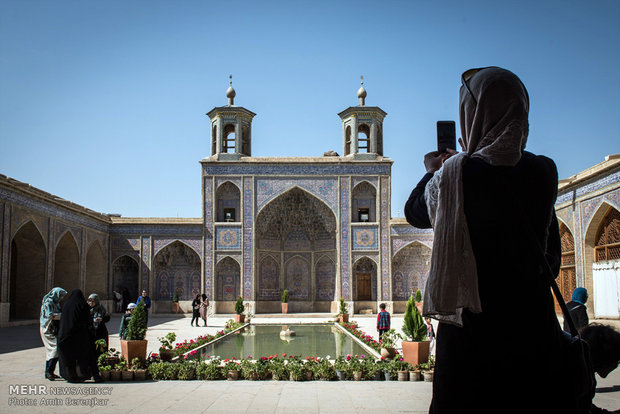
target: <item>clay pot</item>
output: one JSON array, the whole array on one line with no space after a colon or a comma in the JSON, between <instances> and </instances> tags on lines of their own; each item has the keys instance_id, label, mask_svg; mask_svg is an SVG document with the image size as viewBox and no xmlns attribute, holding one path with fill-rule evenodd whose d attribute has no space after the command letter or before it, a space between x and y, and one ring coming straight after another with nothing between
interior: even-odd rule
<instances>
[{"instance_id":1,"label":"clay pot","mask_svg":"<svg viewBox=\"0 0 620 414\"><path fill-rule=\"evenodd\" d=\"M409 379L409 371L397 371L397 377L398 381L408 381Z\"/></svg>"},{"instance_id":2,"label":"clay pot","mask_svg":"<svg viewBox=\"0 0 620 414\"><path fill-rule=\"evenodd\" d=\"M146 376L147 370L145 369L139 369L134 371L134 380L137 381L142 381L146 380Z\"/></svg>"},{"instance_id":3,"label":"clay pot","mask_svg":"<svg viewBox=\"0 0 620 414\"><path fill-rule=\"evenodd\" d=\"M99 371L100 373L101 378L105 381L110 381L110 372L112 372L108 370L106 371Z\"/></svg>"},{"instance_id":4,"label":"clay pot","mask_svg":"<svg viewBox=\"0 0 620 414\"><path fill-rule=\"evenodd\" d=\"M352 374L354 382L355 381L361 381L362 379L363 372L361 371L354 371Z\"/></svg>"},{"instance_id":5,"label":"clay pot","mask_svg":"<svg viewBox=\"0 0 620 414\"><path fill-rule=\"evenodd\" d=\"M409 375L410 381L420 381L422 380L422 376L420 371L409 371Z\"/></svg>"},{"instance_id":6,"label":"clay pot","mask_svg":"<svg viewBox=\"0 0 620 414\"><path fill-rule=\"evenodd\" d=\"M239 378L239 370L228 370L227 377L228 380L238 380Z\"/></svg>"},{"instance_id":7,"label":"clay pot","mask_svg":"<svg viewBox=\"0 0 620 414\"><path fill-rule=\"evenodd\" d=\"M281 303L281 308L282 312L280 313L284 314L287 314L288 312L288 303Z\"/></svg>"},{"instance_id":8,"label":"clay pot","mask_svg":"<svg viewBox=\"0 0 620 414\"><path fill-rule=\"evenodd\" d=\"M142 361L146 360L147 347L148 341L146 340L121 340L121 352L126 361L130 363L134 358L139 357Z\"/></svg>"},{"instance_id":9,"label":"clay pot","mask_svg":"<svg viewBox=\"0 0 620 414\"><path fill-rule=\"evenodd\" d=\"M128 371L121 371L121 377L123 381L133 381L134 379L134 372L132 371L126 370Z\"/></svg>"},{"instance_id":10,"label":"clay pot","mask_svg":"<svg viewBox=\"0 0 620 414\"><path fill-rule=\"evenodd\" d=\"M380 353L382 357L392 359L395 357L396 353L396 349L392 347L387 347L389 348L381 348L381 352Z\"/></svg>"},{"instance_id":11,"label":"clay pot","mask_svg":"<svg viewBox=\"0 0 620 414\"><path fill-rule=\"evenodd\" d=\"M427 362L429 355L430 341L414 342L402 341L403 360L409 363L413 366L423 363Z\"/></svg>"},{"instance_id":12,"label":"clay pot","mask_svg":"<svg viewBox=\"0 0 620 414\"><path fill-rule=\"evenodd\" d=\"M423 373L424 381L427 382L433 382L434 375L434 371L424 371Z\"/></svg>"},{"instance_id":13,"label":"clay pot","mask_svg":"<svg viewBox=\"0 0 620 414\"><path fill-rule=\"evenodd\" d=\"M235 322L238 323L244 323L245 321L245 316L244 314L238 315L239 314L235 314Z\"/></svg>"},{"instance_id":14,"label":"clay pot","mask_svg":"<svg viewBox=\"0 0 620 414\"><path fill-rule=\"evenodd\" d=\"M339 322L344 323L348 323L349 321L349 314L341 314L343 315L338 315L339 319Z\"/></svg>"},{"instance_id":15,"label":"clay pot","mask_svg":"<svg viewBox=\"0 0 620 414\"><path fill-rule=\"evenodd\" d=\"M113 381L121 381L121 371L119 370L114 370L114 369L110 371L110 380Z\"/></svg>"}]
</instances>

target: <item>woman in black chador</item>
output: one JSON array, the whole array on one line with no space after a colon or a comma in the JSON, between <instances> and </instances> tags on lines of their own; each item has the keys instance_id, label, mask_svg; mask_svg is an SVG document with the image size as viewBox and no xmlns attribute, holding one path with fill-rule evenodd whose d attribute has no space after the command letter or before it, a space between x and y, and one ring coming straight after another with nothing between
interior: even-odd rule
<instances>
[{"instance_id":1,"label":"woman in black chador","mask_svg":"<svg viewBox=\"0 0 620 414\"><path fill-rule=\"evenodd\" d=\"M567 384L561 382L568 376L562 363L561 330L556 316L548 279L543 270L543 256L557 276L561 256L558 225L554 210L558 184L556 166L551 159L524 151L528 135L529 98L525 87L516 75L505 69L490 67L470 70L463 74L460 95L460 122L463 152L429 153L423 158L427 173L412 192L404 209L408 222L418 228L434 228L434 237L431 266L424 294L424 314L439 320L431 413L541 412L565 414L576 410Z\"/></svg>"},{"instance_id":2,"label":"woman in black chador","mask_svg":"<svg viewBox=\"0 0 620 414\"><path fill-rule=\"evenodd\" d=\"M198 327L199 320L200 316L200 312L201 300L200 294L197 294L195 298L192 302L192 308L193 316L190 325L193 326L194 320L196 323L196 327Z\"/></svg>"},{"instance_id":3,"label":"woman in black chador","mask_svg":"<svg viewBox=\"0 0 620 414\"><path fill-rule=\"evenodd\" d=\"M60 327L58 335L58 348L60 372L61 376L69 382L82 382L92 377L98 382L102 381L97 368L94 341L91 332L91 320L90 309L81 290L77 289L71 292L62 310Z\"/></svg>"}]
</instances>

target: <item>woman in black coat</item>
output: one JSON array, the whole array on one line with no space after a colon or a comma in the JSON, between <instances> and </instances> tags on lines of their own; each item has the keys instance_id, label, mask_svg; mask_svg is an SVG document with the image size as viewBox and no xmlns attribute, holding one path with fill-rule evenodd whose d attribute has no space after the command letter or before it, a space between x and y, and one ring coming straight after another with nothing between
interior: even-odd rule
<instances>
[{"instance_id":1,"label":"woman in black coat","mask_svg":"<svg viewBox=\"0 0 620 414\"><path fill-rule=\"evenodd\" d=\"M97 368L93 337L90 332L91 322L91 317L87 303L81 290L75 289L69 296L62 310L60 326L58 336L58 348L60 372L61 376L69 382L82 382L92 377L98 382L102 381Z\"/></svg>"},{"instance_id":2,"label":"woman in black coat","mask_svg":"<svg viewBox=\"0 0 620 414\"><path fill-rule=\"evenodd\" d=\"M190 324L192 327L195 320L197 328L199 325L200 314L201 298L200 294L197 294L195 298L192 302L192 308L193 316Z\"/></svg>"},{"instance_id":3,"label":"woman in black coat","mask_svg":"<svg viewBox=\"0 0 620 414\"><path fill-rule=\"evenodd\" d=\"M424 314L439 320L431 413L508 412L574 412L574 405L562 381L564 377L560 344L561 329L556 318L550 288L542 268L542 254L557 275L561 256L558 226L554 208L557 191L557 170L551 159L524 151L528 133L529 98L525 87L516 75L504 69L492 67L468 71L463 74L460 96L460 118L463 152L430 153L425 156L426 174L412 192L404 209L408 222L418 228L434 228L434 238L430 272L424 294Z\"/></svg>"},{"instance_id":4,"label":"woman in black coat","mask_svg":"<svg viewBox=\"0 0 620 414\"><path fill-rule=\"evenodd\" d=\"M87 302L90 307L91 323L91 335L94 341L101 339L106 340L106 345L104 349L107 353L109 341L109 335L106 324L110 321L110 316L105 307L100 302L99 296L94 293L89 296Z\"/></svg>"}]
</instances>

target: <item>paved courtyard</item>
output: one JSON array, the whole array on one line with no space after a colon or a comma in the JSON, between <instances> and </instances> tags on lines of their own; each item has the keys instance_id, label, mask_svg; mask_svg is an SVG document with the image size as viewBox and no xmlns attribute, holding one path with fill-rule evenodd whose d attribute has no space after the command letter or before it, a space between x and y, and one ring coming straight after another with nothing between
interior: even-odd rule
<instances>
[{"instance_id":1,"label":"paved courtyard","mask_svg":"<svg viewBox=\"0 0 620 414\"><path fill-rule=\"evenodd\" d=\"M153 381L95 384L68 384L63 381L48 382L43 376L45 354L36 324L0 329L0 412L21 413L90 412L113 413L273 413L422 413L428 410L433 384L421 382L389 382L317 381L303 382L281 381ZM190 318L177 316L150 316L148 333L149 351L157 352L159 344L157 337L175 330L178 342L208 333L212 334L222 329L228 317L210 318L208 327L190 327ZM606 379L597 378L599 388L595 401L601 408L620 409L620 372L615 371ZM252 322L287 324L298 322L323 322L329 319L329 314L301 318L294 315L255 318ZM355 316L355 320L366 333L375 335L375 316ZM115 315L109 325L111 347L119 347L118 330L119 316ZM28 384L26 395L19 395L9 387ZM75 392L75 395L51 395L56 386L62 392ZM393 327L399 328L402 324L402 316L394 316ZM14 405L34 400L37 405ZM88 406L67 404L91 404L96 402L103 405ZM42 401L49 401L50 406L41 406ZM34 394L35 389L48 394Z\"/></svg>"}]
</instances>

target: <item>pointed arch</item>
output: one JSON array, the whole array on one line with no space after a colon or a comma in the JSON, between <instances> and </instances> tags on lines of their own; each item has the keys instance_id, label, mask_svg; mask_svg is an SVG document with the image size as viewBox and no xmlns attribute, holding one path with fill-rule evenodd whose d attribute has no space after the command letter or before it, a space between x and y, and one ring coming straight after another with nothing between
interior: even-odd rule
<instances>
[{"instance_id":1,"label":"pointed arch","mask_svg":"<svg viewBox=\"0 0 620 414\"><path fill-rule=\"evenodd\" d=\"M240 265L236 260L229 256L227 256L219 262L215 267L215 284L216 288L215 297L216 301L235 301L240 295L241 290L240 277Z\"/></svg>"},{"instance_id":2,"label":"pointed arch","mask_svg":"<svg viewBox=\"0 0 620 414\"><path fill-rule=\"evenodd\" d=\"M139 263L135 258L125 254L115 259L112 265L112 290L121 293L124 297L123 301L124 305L120 310L124 311L123 307L137 298L139 294Z\"/></svg>"},{"instance_id":3,"label":"pointed arch","mask_svg":"<svg viewBox=\"0 0 620 414\"><path fill-rule=\"evenodd\" d=\"M315 299L318 301L332 301L336 300L335 295L336 269L336 264L332 257L326 254L319 258L315 265L316 289L316 294Z\"/></svg>"},{"instance_id":4,"label":"pointed arch","mask_svg":"<svg viewBox=\"0 0 620 414\"><path fill-rule=\"evenodd\" d=\"M392 300L397 301L402 301L407 300L411 293L419 289L423 292L430 269L430 263L432 251L429 247L419 241L413 241L402 248L395 254L392 260Z\"/></svg>"},{"instance_id":5,"label":"pointed arch","mask_svg":"<svg viewBox=\"0 0 620 414\"><path fill-rule=\"evenodd\" d=\"M241 220L240 202L241 198L241 189L236 184L231 181L226 181L217 187L215 194L216 220L218 222L240 222Z\"/></svg>"},{"instance_id":6,"label":"pointed arch","mask_svg":"<svg viewBox=\"0 0 620 414\"><path fill-rule=\"evenodd\" d=\"M559 228L561 244L561 264L559 278L556 280L563 297L567 300L571 297L573 290L577 287L576 280L575 253L575 243L573 235L569 228L561 220L559 223ZM555 304L557 313L561 313L561 308L557 302Z\"/></svg>"},{"instance_id":7,"label":"pointed arch","mask_svg":"<svg viewBox=\"0 0 620 414\"><path fill-rule=\"evenodd\" d=\"M364 256L357 260L353 265L353 296L355 301L376 301L377 299L376 287L377 283L377 272L378 266L377 262L368 256Z\"/></svg>"},{"instance_id":8,"label":"pointed arch","mask_svg":"<svg viewBox=\"0 0 620 414\"><path fill-rule=\"evenodd\" d=\"M274 256L270 254L267 254L259 259L258 271L257 296L258 300L271 300L276 301L280 299L280 265Z\"/></svg>"},{"instance_id":9,"label":"pointed arch","mask_svg":"<svg viewBox=\"0 0 620 414\"><path fill-rule=\"evenodd\" d=\"M45 279L47 256L45 243L40 231L33 221L27 221L21 225L13 237L10 245L9 296L10 306L9 315L10 319L33 319L38 318L42 299L46 292L46 283Z\"/></svg>"},{"instance_id":10,"label":"pointed arch","mask_svg":"<svg viewBox=\"0 0 620 414\"><path fill-rule=\"evenodd\" d=\"M81 289L80 276L80 256L78 244L73 234L70 230L66 230L62 235L58 241L55 248L53 279L53 285L61 287L69 292L75 289Z\"/></svg>"},{"instance_id":11,"label":"pointed arch","mask_svg":"<svg viewBox=\"0 0 620 414\"><path fill-rule=\"evenodd\" d=\"M377 220L376 210L377 196L377 189L373 184L366 180L364 180L356 185L352 190L351 215L353 222L376 222Z\"/></svg>"},{"instance_id":12,"label":"pointed arch","mask_svg":"<svg viewBox=\"0 0 620 414\"><path fill-rule=\"evenodd\" d=\"M93 293L97 293L101 299L107 298L108 294L106 280L107 268L104 250L99 240L94 240L88 248L86 256L85 281L85 290L88 294Z\"/></svg>"},{"instance_id":13,"label":"pointed arch","mask_svg":"<svg viewBox=\"0 0 620 414\"><path fill-rule=\"evenodd\" d=\"M297 254L287 260L284 265L286 278L286 286L288 290L290 299L295 300L300 300L304 301L310 299L310 292L311 288L310 284L311 276L311 268L310 263L304 256Z\"/></svg>"},{"instance_id":14,"label":"pointed arch","mask_svg":"<svg viewBox=\"0 0 620 414\"><path fill-rule=\"evenodd\" d=\"M155 284L155 289L154 298L157 300L171 300L175 292L178 292L179 300L192 300L196 295L201 293L201 259L197 252L190 246L179 240L175 240L160 249L158 253L153 257L153 268Z\"/></svg>"}]
</instances>

